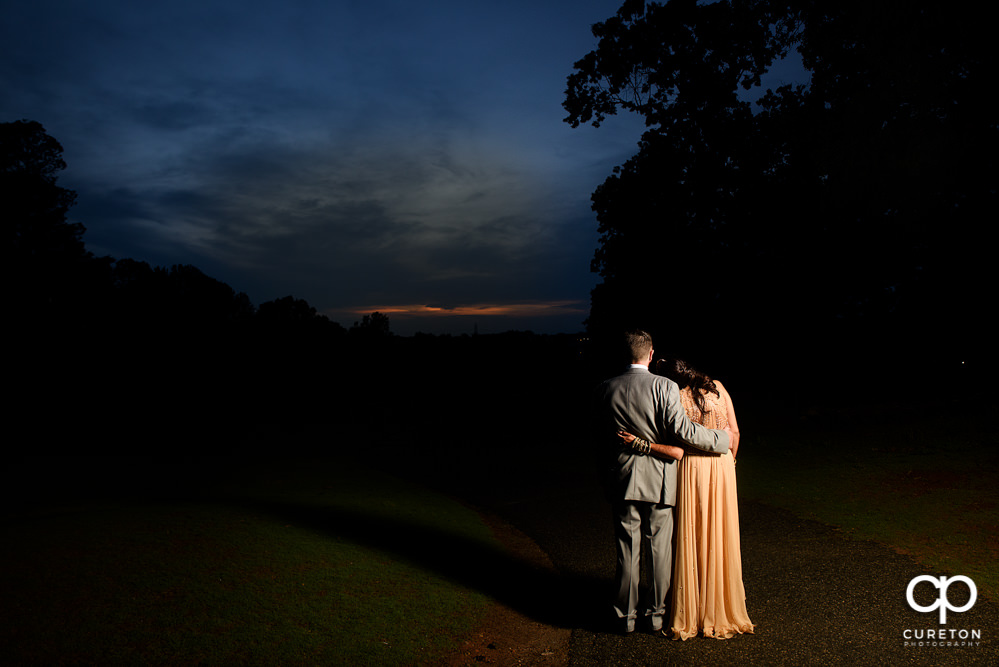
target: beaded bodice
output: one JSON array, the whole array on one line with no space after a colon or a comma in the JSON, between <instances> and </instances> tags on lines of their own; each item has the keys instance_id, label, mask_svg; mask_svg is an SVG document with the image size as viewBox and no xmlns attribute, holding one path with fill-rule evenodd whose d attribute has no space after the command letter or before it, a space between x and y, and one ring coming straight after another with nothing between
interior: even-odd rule
<instances>
[{"instance_id":1,"label":"beaded bodice","mask_svg":"<svg viewBox=\"0 0 999 667\"><path fill-rule=\"evenodd\" d=\"M724 429L728 424L728 418L726 405L723 399L712 392L704 393L704 401L706 410L703 414L695 402L690 387L686 387L680 390L680 398L686 414L689 419L708 428L715 429Z\"/></svg>"}]
</instances>

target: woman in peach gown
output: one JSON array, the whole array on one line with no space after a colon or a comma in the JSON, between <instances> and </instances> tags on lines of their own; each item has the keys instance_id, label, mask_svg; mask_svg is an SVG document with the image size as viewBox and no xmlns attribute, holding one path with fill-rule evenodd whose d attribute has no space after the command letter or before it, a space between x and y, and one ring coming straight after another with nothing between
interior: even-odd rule
<instances>
[{"instance_id":1,"label":"woman in peach gown","mask_svg":"<svg viewBox=\"0 0 999 667\"><path fill-rule=\"evenodd\" d=\"M676 516L677 536L674 560L672 617L669 630L664 628L663 634L674 639L685 640L699 635L725 640L743 633L753 633L754 626L747 613L743 581L735 469L739 432L731 398L723 385L699 372L680 360L660 360L655 367L656 372L675 381L681 387L680 396L688 418L708 428L731 427L735 437L730 451L722 456L687 447L679 462ZM635 441L635 437L622 431L621 436L628 443Z\"/></svg>"}]
</instances>

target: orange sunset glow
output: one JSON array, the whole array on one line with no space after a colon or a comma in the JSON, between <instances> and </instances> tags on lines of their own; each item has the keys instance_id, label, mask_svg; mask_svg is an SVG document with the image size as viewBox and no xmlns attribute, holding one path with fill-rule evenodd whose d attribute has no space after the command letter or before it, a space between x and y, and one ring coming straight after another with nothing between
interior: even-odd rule
<instances>
[{"instance_id":1,"label":"orange sunset glow","mask_svg":"<svg viewBox=\"0 0 999 667\"><path fill-rule=\"evenodd\" d=\"M588 311L585 302L569 300L560 301L500 304L472 304L455 306L414 304L379 305L340 310L336 314L363 314L377 312L402 319L409 316L495 316L518 317L526 316L539 317L579 313L585 315Z\"/></svg>"}]
</instances>

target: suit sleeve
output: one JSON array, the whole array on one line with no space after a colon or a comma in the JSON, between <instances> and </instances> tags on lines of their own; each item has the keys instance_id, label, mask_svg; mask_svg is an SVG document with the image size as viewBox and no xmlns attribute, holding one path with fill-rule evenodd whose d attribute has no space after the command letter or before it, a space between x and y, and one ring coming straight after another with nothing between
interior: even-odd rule
<instances>
[{"instance_id":1,"label":"suit sleeve","mask_svg":"<svg viewBox=\"0 0 999 667\"><path fill-rule=\"evenodd\" d=\"M665 413L667 431L671 432L680 440L698 449L723 455L729 448L729 436L724 430L708 429L692 421L687 417L680 400L678 386L672 382L667 382L662 385L665 396Z\"/></svg>"}]
</instances>

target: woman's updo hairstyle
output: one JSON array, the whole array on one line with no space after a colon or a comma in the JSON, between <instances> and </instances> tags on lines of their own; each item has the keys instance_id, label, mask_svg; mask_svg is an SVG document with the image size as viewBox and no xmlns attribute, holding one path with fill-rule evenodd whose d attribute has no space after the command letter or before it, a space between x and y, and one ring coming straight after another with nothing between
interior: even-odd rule
<instances>
[{"instance_id":1,"label":"woman's updo hairstyle","mask_svg":"<svg viewBox=\"0 0 999 667\"><path fill-rule=\"evenodd\" d=\"M655 363L655 372L676 382L681 389L690 387L692 396L699 410L703 413L710 412L706 408L704 393L711 392L720 397L720 393L714 381L709 377L691 366L682 360L674 358L662 358Z\"/></svg>"}]
</instances>

